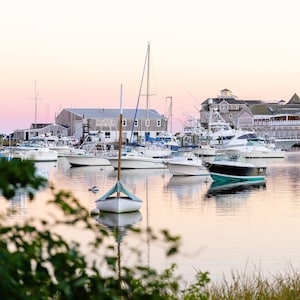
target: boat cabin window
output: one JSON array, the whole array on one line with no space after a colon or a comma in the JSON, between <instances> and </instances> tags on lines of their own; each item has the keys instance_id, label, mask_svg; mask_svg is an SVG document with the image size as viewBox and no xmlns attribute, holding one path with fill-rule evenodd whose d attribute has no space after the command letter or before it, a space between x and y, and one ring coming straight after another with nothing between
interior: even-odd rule
<instances>
[{"instance_id":1,"label":"boat cabin window","mask_svg":"<svg viewBox=\"0 0 300 300\"><path fill-rule=\"evenodd\" d=\"M150 120L148 119L146 119L145 122L146 127L150 127Z\"/></svg>"},{"instance_id":2,"label":"boat cabin window","mask_svg":"<svg viewBox=\"0 0 300 300\"><path fill-rule=\"evenodd\" d=\"M128 120L124 119L122 121L122 126L125 127L127 126L127 121Z\"/></svg>"},{"instance_id":3,"label":"boat cabin window","mask_svg":"<svg viewBox=\"0 0 300 300\"><path fill-rule=\"evenodd\" d=\"M137 127L138 127L138 120L134 120L134 126Z\"/></svg>"},{"instance_id":4,"label":"boat cabin window","mask_svg":"<svg viewBox=\"0 0 300 300\"><path fill-rule=\"evenodd\" d=\"M161 119L157 120L157 127L161 127L161 120L159 120Z\"/></svg>"},{"instance_id":5,"label":"boat cabin window","mask_svg":"<svg viewBox=\"0 0 300 300\"><path fill-rule=\"evenodd\" d=\"M254 133L249 133L242 135L239 137L237 138L240 139L258 139L258 136Z\"/></svg>"}]
</instances>

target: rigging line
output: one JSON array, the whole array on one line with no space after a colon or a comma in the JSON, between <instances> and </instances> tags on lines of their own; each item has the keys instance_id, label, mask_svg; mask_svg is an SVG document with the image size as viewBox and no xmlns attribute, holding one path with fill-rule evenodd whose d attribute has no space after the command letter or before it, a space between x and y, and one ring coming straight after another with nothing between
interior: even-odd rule
<instances>
[{"instance_id":1,"label":"rigging line","mask_svg":"<svg viewBox=\"0 0 300 300\"><path fill-rule=\"evenodd\" d=\"M138 97L135 113L132 126L131 134L130 139L130 143L132 143L133 135L134 128L135 122L137 115L138 108L141 95L141 92L143 84L145 72L146 67L147 63L147 59L149 54L149 45L146 52L146 55L143 69L141 82L140 85Z\"/></svg>"}]
</instances>

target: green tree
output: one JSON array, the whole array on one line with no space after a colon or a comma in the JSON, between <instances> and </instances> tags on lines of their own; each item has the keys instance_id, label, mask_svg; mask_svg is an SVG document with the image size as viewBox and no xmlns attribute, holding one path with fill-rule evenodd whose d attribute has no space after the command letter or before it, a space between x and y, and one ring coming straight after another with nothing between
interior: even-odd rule
<instances>
[{"instance_id":1,"label":"green tree","mask_svg":"<svg viewBox=\"0 0 300 300\"><path fill-rule=\"evenodd\" d=\"M207 273L198 273L195 283L183 290L181 286L181 278L174 275L175 265L161 272L138 263L134 267L120 266L118 262L116 243L103 243L112 233L107 227L99 224L71 193L67 191L57 191L51 186L53 198L49 200L47 209L51 211L51 206L55 206L63 211L65 217L61 220L54 216L50 218L37 220L29 219L22 224L7 225L7 217L2 216L0 231L0 299L7 299L99 299L208 299L203 287L209 282ZM29 191L30 199L34 201L34 192L45 185L45 179L38 176L33 163L29 161L14 160L10 161L1 159L0 164L0 189L5 198L10 199L14 196L17 189L25 188ZM95 253L106 253L91 262L80 250L80 246L77 241L68 242L56 232L55 227L62 226L74 226L93 233L94 238L90 244L90 250ZM163 239L167 246L166 255L170 256L178 251L180 240L179 236L171 236L167 230L162 230L157 236L148 228L147 234L154 240L158 238ZM140 235L142 231L132 227L131 231ZM104 264L108 272L102 272Z\"/></svg>"}]
</instances>

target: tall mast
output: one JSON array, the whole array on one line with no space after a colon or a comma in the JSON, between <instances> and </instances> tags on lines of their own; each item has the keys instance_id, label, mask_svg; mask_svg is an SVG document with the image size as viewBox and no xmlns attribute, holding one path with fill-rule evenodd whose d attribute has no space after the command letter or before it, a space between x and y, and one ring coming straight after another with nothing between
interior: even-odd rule
<instances>
[{"instance_id":1,"label":"tall mast","mask_svg":"<svg viewBox=\"0 0 300 300\"><path fill-rule=\"evenodd\" d=\"M149 92L150 80L149 76L150 72L150 42L148 42L147 55L147 82L146 99L146 119L148 123L149 117Z\"/></svg>"},{"instance_id":2,"label":"tall mast","mask_svg":"<svg viewBox=\"0 0 300 300\"><path fill-rule=\"evenodd\" d=\"M117 180L120 181L121 162L122 142L122 116L123 112L122 103L122 85L121 83L120 94L120 108L119 125L119 142L118 149L118 167ZM118 198L119 196L119 190L118 192Z\"/></svg>"},{"instance_id":3,"label":"tall mast","mask_svg":"<svg viewBox=\"0 0 300 300\"><path fill-rule=\"evenodd\" d=\"M36 130L37 126L36 128L37 125L37 101L42 99L40 98L38 98L37 86L36 81L35 79L35 87L34 96L33 100L35 101L35 111L34 126Z\"/></svg>"}]
</instances>

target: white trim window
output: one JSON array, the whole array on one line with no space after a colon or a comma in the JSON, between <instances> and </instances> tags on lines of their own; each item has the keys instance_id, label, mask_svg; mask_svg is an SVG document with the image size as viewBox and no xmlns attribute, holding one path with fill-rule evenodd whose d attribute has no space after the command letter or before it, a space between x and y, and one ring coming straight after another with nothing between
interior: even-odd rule
<instances>
[{"instance_id":1,"label":"white trim window","mask_svg":"<svg viewBox=\"0 0 300 300\"><path fill-rule=\"evenodd\" d=\"M161 127L162 125L162 123L160 119L158 119L156 123L157 123L157 127Z\"/></svg>"},{"instance_id":2,"label":"white trim window","mask_svg":"<svg viewBox=\"0 0 300 300\"><path fill-rule=\"evenodd\" d=\"M138 120L136 120L138 119L134 120L134 127L138 127Z\"/></svg>"},{"instance_id":3,"label":"white trim window","mask_svg":"<svg viewBox=\"0 0 300 300\"><path fill-rule=\"evenodd\" d=\"M124 119L122 121L122 126L125 127L127 126L127 121L128 120Z\"/></svg>"}]
</instances>

